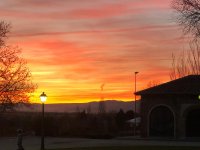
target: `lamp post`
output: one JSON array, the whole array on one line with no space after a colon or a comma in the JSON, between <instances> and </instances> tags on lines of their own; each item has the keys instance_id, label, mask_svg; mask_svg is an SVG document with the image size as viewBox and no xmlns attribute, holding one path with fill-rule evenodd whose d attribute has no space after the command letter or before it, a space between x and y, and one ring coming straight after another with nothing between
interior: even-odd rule
<instances>
[{"instance_id":1,"label":"lamp post","mask_svg":"<svg viewBox=\"0 0 200 150\"><path fill-rule=\"evenodd\" d=\"M134 135L136 135L136 124L137 126L136 120L137 122L136 117L137 110L136 105L136 93L135 95L136 91L136 83L137 79L136 81L136 75L140 72L135 72L135 94L134 92L135 98L135 104L134 102L135 106L134 104L135 108L135 113L134 114L135 118L135 122L134 131Z\"/></svg>"},{"instance_id":2,"label":"lamp post","mask_svg":"<svg viewBox=\"0 0 200 150\"><path fill-rule=\"evenodd\" d=\"M47 95L43 92L40 96L40 99L42 103L42 121L41 126L42 124L41 137L41 150L44 150L44 103L45 103L47 99Z\"/></svg>"}]
</instances>

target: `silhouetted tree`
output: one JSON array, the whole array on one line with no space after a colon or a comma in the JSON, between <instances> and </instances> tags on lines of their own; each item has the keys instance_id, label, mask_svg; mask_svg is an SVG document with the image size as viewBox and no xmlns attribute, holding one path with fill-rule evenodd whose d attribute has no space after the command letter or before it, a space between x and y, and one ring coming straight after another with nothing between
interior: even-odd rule
<instances>
[{"instance_id":1,"label":"silhouetted tree","mask_svg":"<svg viewBox=\"0 0 200 150\"><path fill-rule=\"evenodd\" d=\"M177 20L180 26L184 27L183 28L184 33L189 33L193 35L195 39L199 38L200 36L200 1L198 0L173 0L172 2L172 6L178 13Z\"/></svg>"},{"instance_id":2,"label":"silhouetted tree","mask_svg":"<svg viewBox=\"0 0 200 150\"><path fill-rule=\"evenodd\" d=\"M172 55L172 65L170 74L170 78L173 80L178 78L193 74L195 75L199 75L200 73L200 51L199 42L197 41L190 43L190 49L184 52L183 50L178 58L175 57L175 55Z\"/></svg>"},{"instance_id":3,"label":"silhouetted tree","mask_svg":"<svg viewBox=\"0 0 200 150\"><path fill-rule=\"evenodd\" d=\"M177 20L180 26L182 26L185 34L190 34L195 38L189 44L190 47L189 50L181 52L180 56L176 57L174 56L176 55L172 54L172 65L170 75L170 77L172 80L192 74L200 75L200 50L199 46L200 28L200 1L198 0L173 0L172 2L172 6L178 13Z\"/></svg>"},{"instance_id":4,"label":"silhouetted tree","mask_svg":"<svg viewBox=\"0 0 200 150\"><path fill-rule=\"evenodd\" d=\"M133 110L128 110L125 115L126 115L126 120L133 119L136 115Z\"/></svg>"},{"instance_id":5,"label":"silhouetted tree","mask_svg":"<svg viewBox=\"0 0 200 150\"><path fill-rule=\"evenodd\" d=\"M6 21L0 21L0 47L4 46L5 44L5 38L6 38L8 33L9 33L11 26L10 24L5 22Z\"/></svg>"},{"instance_id":6,"label":"silhouetted tree","mask_svg":"<svg viewBox=\"0 0 200 150\"><path fill-rule=\"evenodd\" d=\"M116 120L117 126L121 129L123 129L126 119L126 116L123 110L121 108L118 113L116 115Z\"/></svg>"},{"instance_id":7,"label":"silhouetted tree","mask_svg":"<svg viewBox=\"0 0 200 150\"><path fill-rule=\"evenodd\" d=\"M105 107L105 101L99 101L99 114L105 114L106 112L106 107L105 109L106 105Z\"/></svg>"},{"instance_id":8,"label":"silhouetted tree","mask_svg":"<svg viewBox=\"0 0 200 150\"><path fill-rule=\"evenodd\" d=\"M25 104L29 103L29 100L31 95L34 91L36 87L31 81L31 74L27 66L27 65L26 61L22 58L20 56L21 51L18 47L8 46L5 43L5 37L7 37L7 33L9 32L10 25L5 23L6 22L0 22L0 111L2 111L13 110L16 105L17 107L17 104Z\"/></svg>"},{"instance_id":9,"label":"silhouetted tree","mask_svg":"<svg viewBox=\"0 0 200 150\"><path fill-rule=\"evenodd\" d=\"M87 118L87 115L85 110L83 110L83 111L79 113L79 118L83 120Z\"/></svg>"},{"instance_id":10,"label":"silhouetted tree","mask_svg":"<svg viewBox=\"0 0 200 150\"><path fill-rule=\"evenodd\" d=\"M91 105L89 103L86 110L87 114L91 114Z\"/></svg>"},{"instance_id":11,"label":"silhouetted tree","mask_svg":"<svg viewBox=\"0 0 200 150\"><path fill-rule=\"evenodd\" d=\"M153 87L159 85L160 83L160 81L156 80L151 80L153 81L149 81L147 85L147 88Z\"/></svg>"}]
</instances>

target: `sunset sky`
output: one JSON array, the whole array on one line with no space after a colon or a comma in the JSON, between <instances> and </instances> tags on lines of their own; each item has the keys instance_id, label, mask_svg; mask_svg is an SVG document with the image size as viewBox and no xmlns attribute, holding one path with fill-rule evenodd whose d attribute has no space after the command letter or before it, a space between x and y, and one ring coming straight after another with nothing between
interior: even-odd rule
<instances>
[{"instance_id":1,"label":"sunset sky","mask_svg":"<svg viewBox=\"0 0 200 150\"><path fill-rule=\"evenodd\" d=\"M105 99L112 99L129 101L134 99L134 72L138 70L137 79L137 89L140 90L146 88L149 81L155 80L161 82L165 82L169 80L169 76L172 51L176 54L184 48L181 28L177 26L174 18L175 13L171 8L171 0L0 0L0 13L1 19L13 24L8 42L10 44L17 45L22 48L22 55L27 61L33 76L33 81L39 85L32 102L40 102L39 95L44 91L48 96L48 103L72 103L94 101L98 101L103 93ZM101 84L105 85L102 93L101 90Z\"/></svg>"}]
</instances>

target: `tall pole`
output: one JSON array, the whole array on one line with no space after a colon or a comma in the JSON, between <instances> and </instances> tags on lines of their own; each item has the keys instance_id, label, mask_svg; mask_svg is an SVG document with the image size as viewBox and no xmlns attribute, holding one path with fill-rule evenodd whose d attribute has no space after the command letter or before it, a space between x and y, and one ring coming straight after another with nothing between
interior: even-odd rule
<instances>
[{"instance_id":1,"label":"tall pole","mask_svg":"<svg viewBox=\"0 0 200 150\"><path fill-rule=\"evenodd\" d=\"M42 103L42 127L41 140L41 150L44 150L44 103Z\"/></svg>"},{"instance_id":2,"label":"tall pole","mask_svg":"<svg viewBox=\"0 0 200 150\"><path fill-rule=\"evenodd\" d=\"M40 96L40 99L42 103L42 114L41 127L41 150L42 150L46 149L44 147L44 103L45 103L47 99L47 95L43 92Z\"/></svg>"},{"instance_id":3,"label":"tall pole","mask_svg":"<svg viewBox=\"0 0 200 150\"><path fill-rule=\"evenodd\" d=\"M135 104L134 102L135 106L135 113L134 114L135 118L134 116L135 120L134 133L135 136L136 134L136 120L137 122L136 118L137 116L136 115L137 111L136 102L136 91L137 91L136 87L137 83L136 85L137 80L136 79L136 75L140 72L135 72L135 94L134 92L135 100Z\"/></svg>"}]
</instances>

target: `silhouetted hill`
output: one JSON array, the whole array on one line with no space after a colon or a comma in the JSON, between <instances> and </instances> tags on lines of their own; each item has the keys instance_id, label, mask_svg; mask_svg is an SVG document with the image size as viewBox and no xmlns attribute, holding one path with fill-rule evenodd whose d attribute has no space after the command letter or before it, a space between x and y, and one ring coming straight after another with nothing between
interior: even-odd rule
<instances>
[{"instance_id":1,"label":"silhouetted hill","mask_svg":"<svg viewBox=\"0 0 200 150\"><path fill-rule=\"evenodd\" d=\"M75 103L57 104L45 104L45 112L80 112L85 110L86 112L89 108L93 114L94 113L98 112L99 108L99 102L91 102L87 103ZM115 100L106 100L105 102L104 100L106 111L107 112L117 112L121 109L123 109L125 111L130 110L134 110L134 101L128 102L121 101ZM31 107L23 107L19 108L19 111L23 111L40 112L41 110L41 104L31 104ZM137 102L137 111L138 111L140 103L141 102Z\"/></svg>"}]
</instances>

